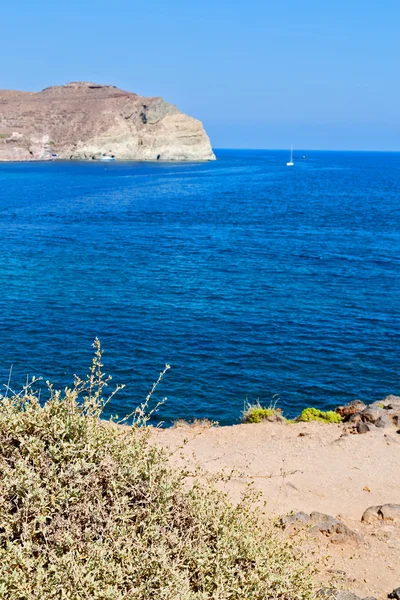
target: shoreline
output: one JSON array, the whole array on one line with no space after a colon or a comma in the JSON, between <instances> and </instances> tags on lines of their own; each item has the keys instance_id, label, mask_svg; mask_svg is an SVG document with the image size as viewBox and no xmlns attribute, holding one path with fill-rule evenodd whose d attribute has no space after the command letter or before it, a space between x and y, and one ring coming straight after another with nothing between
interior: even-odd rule
<instances>
[{"instance_id":1,"label":"shoreline","mask_svg":"<svg viewBox=\"0 0 400 600\"><path fill-rule=\"evenodd\" d=\"M151 432L152 443L165 449L169 454L171 465L196 473L197 467L208 476L216 476L221 472L225 473L225 481L218 484L236 502L251 484L260 496L260 503L266 502L264 510L266 520L275 519L294 512L308 515L316 511L339 521L351 534L342 537L308 533L308 529L300 531L289 528L282 533L305 548L312 562L320 561L323 566L321 584L328 585L332 577L339 577L345 587L361 597L372 596L383 599L399 585L400 543L400 522L379 522L367 523L360 521L364 512L368 507L400 503L400 436L394 427L383 429L377 428L366 435L352 435L345 424L264 422L257 424L242 424L229 426L205 427L199 425L166 429L154 428Z\"/></svg>"}]
</instances>

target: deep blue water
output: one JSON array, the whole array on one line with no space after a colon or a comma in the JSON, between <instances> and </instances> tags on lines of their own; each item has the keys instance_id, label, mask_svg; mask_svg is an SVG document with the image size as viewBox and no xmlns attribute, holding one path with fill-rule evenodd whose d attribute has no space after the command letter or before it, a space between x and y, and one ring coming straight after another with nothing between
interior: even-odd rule
<instances>
[{"instance_id":1,"label":"deep blue water","mask_svg":"<svg viewBox=\"0 0 400 600\"><path fill-rule=\"evenodd\" d=\"M268 404L275 393L280 396L280 406L292 416L308 405L326 408L357 398L371 401L400 391L399 371L400 309L400 153L307 152L307 160L297 160L294 168L286 168L287 153L275 151L216 151L220 161L205 164L63 163L0 164L0 382L6 382L13 364L12 386L18 390L28 374L52 380L57 386L71 383L74 372L84 376L90 363L93 337L99 336L105 349L104 368L127 387L109 404L109 412L123 416L142 400L166 362L173 365L155 396L168 398L158 417L167 423L177 418L208 417L227 424L238 421L246 399Z\"/></svg>"}]
</instances>

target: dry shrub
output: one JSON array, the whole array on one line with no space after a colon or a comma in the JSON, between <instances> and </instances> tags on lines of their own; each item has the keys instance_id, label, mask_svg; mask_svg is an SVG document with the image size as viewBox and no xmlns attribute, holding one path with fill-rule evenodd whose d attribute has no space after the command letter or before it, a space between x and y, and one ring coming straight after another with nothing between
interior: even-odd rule
<instances>
[{"instance_id":1,"label":"dry shrub","mask_svg":"<svg viewBox=\"0 0 400 600\"><path fill-rule=\"evenodd\" d=\"M58 392L50 388L50 398L42 406L32 387L28 385L21 394L0 398L0 597L10 600L90 599L137 600L207 599L232 600L277 598L306 600L314 596L310 570L299 555L260 524L259 517L248 494L236 506L212 486L197 482L191 487L186 486L186 472L169 468L167 454L149 442L149 428L140 426L143 420L143 405L135 412L133 425L123 428L99 418L105 403L102 396L107 381L101 372L101 352L97 341L96 355L87 381L76 380L73 388Z\"/></svg>"}]
</instances>

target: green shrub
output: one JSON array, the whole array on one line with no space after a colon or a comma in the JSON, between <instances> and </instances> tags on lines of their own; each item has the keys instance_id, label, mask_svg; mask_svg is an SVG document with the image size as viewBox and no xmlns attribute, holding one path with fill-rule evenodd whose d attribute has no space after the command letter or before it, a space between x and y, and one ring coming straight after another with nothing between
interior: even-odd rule
<instances>
[{"instance_id":1,"label":"green shrub","mask_svg":"<svg viewBox=\"0 0 400 600\"><path fill-rule=\"evenodd\" d=\"M276 405L279 400L278 396L274 396L272 401L268 407L263 407L260 403L258 399L255 404L247 403L245 406L242 416L242 421L245 423L260 423L263 421L285 420L282 416L282 410L276 407Z\"/></svg>"},{"instance_id":2,"label":"green shrub","mask_svg":"<svg viewBox=\"0 0 400 600\"><path fill-rule=\"evenodd\" d=\"M76 379L73 387L60 392L49 386L49 399L41 406L34 383L17 396L0 396L0 598L15 600L151 600L224 600L263 599L308 600L314 597L311 573L300 554L273 534L270 528L260 524L260 515L254 507L252 494L246 494L238 504L232 504L226 496L202 477L190 485L187 471L172 469L168 463L168 455L150 441L151 429L145 426L148 399L132 413L133 425L123 427L100 418L104 406L103 391L109 380L101 373L101 350L96 341L96 354L87 381Z\"/></svg>"},{"instance_id":3,"label":"green shrub","mask_svg":"<svg viewBox=\"0 0 400 600\"><path fill-rule=\"evenodd\" d=\"M243 423L259 423L265 420L272 419L278 415L280 415L280 411L277 409L269 408L265 408L261 406L257 405L252 405L247 408L243 414Z\"/></svg>"},{"instance_id":4,"label":"green shrub","mask_svg":"<svg viewBox=\"0 0 400 600\"><path fill-rule=\"evenodd\" d=\"M322 411L312 407L304 409L300 415L297 419L297 421L305 422L316 421L328 423L340 423L343 419L339 414L333 411Z\"/></svg>"}]
</instances>

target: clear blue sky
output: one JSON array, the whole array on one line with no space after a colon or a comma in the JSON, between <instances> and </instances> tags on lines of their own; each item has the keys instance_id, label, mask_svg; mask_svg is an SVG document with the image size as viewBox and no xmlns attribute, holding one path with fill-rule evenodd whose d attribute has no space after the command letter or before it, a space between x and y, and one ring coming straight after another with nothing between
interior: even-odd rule
<instances>
[{"instance_id":1,"label":"clear blue sky","mask_svg":"<svg viewBox=\"0 0 400 600\"><path fill-rule=\"evenodd\" d=\"M400 150L400 0L394 0L239 0L202 0L198 2L187 0L67 0L17 0L2 3L0 49L1 56L0 87L28 90L39 90L49 85L81 80L109 83L145 95L160 95L186 112L203 120L214 147L271 148L286 148L292 143L298 148L345 149L377 149Z\"/></svg>"}]
</instances>

